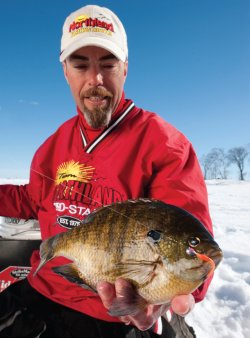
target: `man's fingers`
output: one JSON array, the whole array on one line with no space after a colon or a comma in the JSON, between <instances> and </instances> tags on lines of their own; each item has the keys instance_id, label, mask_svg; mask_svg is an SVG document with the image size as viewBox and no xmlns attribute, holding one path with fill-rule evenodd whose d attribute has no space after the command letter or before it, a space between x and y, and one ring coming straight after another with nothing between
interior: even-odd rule
<instances>
[{"instance_id":1,"label":"man's fingers","mask_svg":"<svg viewBox=\"0 0 250 338\"><path fill-rule=\"evenodd\" d=\"M116 280L115 284L116 296L119 297L125 297L129 294L133 293L137 293L136 292L133 287L131 283L124 279L120 278Z\"/></svg>"},{"instance_id":2,"label":"man's fingers","mask_svg":"<svg viewBox=\"0 0 250 338\"><path fill-rule=\"evenodd\" d=\"M99 282L97 285L97 291L105 307L105 308L109 309L112 303L114 298L116 297L116 293L114 285L107 282Z\"/></svg>"},{"instance_id":3,"label":"man's fingers","mask_svg":"<svg viewBox=\"0 0 250 338\"><path fill-rule=\"evenodd\" d=\"M168 304L162 305L147 305L144 299L138 295L132 284L127 281L123 279L118 279L115 284L111 284L107 282L99 282L97 286L97 290L100 297L105 307L110 310L114 304L122 305L124 309L124 305L127 310L134 310L126 312L134 315L125 315L120 317L123 322L128 325L131 324L135 325L138 328L143 331L149 329L155 322L158 318L166 312L169 306ZM193 295L181 295L174 298L171 303L172 310L179 315L183 316L190 312L194 306L195 303Z\"/></svg>"},{"instance_id":4,"label":"man's fingers","mask_svg":"<svg viewBox=\"0 0 250 338\"><path fill-rule=\"evenodd\" d=\"M195 304L195 302L194 298L190 293L189 295L185 295L177 296L172 300L171 304L173 311L179 315L183 316L189 313L193 308Z\"/></svg>"},{"instance_id":5,"label":"man's fingers","mask_svg":"<svg viewBox=\"0 0 250 338\"><path fill-rule=\"evenodd\" d=\"M123 279L119 279L115 282L116 294L117 298L125 298L129 303L132 299L140 302L141 299L142 306L146 304L143 298L138 295L132 284L127 281ZM149 319L146 315L146 307L145 309L141 308L139 304L137 304L137 309L136 314L119 317L126 324L130 323L136 326L141 330L145 330L149 328L153 325L153 322L151 316Z\"/></svg>"}]
</instances>

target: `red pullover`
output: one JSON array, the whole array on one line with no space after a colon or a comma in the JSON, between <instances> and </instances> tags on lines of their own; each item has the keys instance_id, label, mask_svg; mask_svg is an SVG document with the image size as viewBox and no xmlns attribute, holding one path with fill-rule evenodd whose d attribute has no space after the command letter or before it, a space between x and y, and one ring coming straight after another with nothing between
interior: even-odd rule
<instances>
[{"instance_id":1,"label":"red pullover","mask_svg":"<svg viewBox=\"0 0 250 338\"><path fill-rule=\"evenodd\" d=\"M207 192L199 164L191 144L178 130L155 114L135 107L133 101L122 98L119 106L114 114L108 127L100 130L93 130L87 124L82 114L78 109L78 115L65 122L59 129L42 144L35 154L31 166L29 183L23 186L5 185L0 186L0 214L6 216L38 219L40 223L42 240L76 226L91 212L100 206L133 198L144 197L154 198L184 208L195 216L212 232L212 227L208 207ZM41 293L54 301L96 318L108 321L119 321L119 319L109 316L101 301L99 296L74 284L55 274L51 268L68 262L63 258L56 258L49 262L34 276L33 274L40 261L37 250L32 256L31 260L32 270L28 277L30 284ZM208 279L194 294L196 301L203 300L210 281Z\"/></svg>"}]
</instances>

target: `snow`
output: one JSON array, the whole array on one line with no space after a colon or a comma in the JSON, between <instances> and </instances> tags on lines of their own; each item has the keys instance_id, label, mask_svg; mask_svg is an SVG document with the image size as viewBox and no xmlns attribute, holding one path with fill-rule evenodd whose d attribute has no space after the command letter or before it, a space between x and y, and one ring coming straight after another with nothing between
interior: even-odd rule
<instances>
[{"instance_id":1,"label":"snow","mask_svg":"<svg viewBox=\"0 0 250 338\"><path fill-rule=\"evenodd\" d=\"M203 302L196 304L195 309L187 317L187 322L194 327L198 338L250 338L250 252L248 248L250 248L250 182L214 180L207 183L211 216L213 221L215 238L224 252L224 260L217 269L210 287L205 299Z\"/></svg>"},{"instance_id":2,"label":"snow","mask_svg":"<svg viewBox=\"0 0 250 338\"><path fill-rule=\"evenodd\" d=\"M214 278L204 301L197 304L192 312L187 317L187 322L194 327L198 338L250 338L250 233L250 181L211 180L206 182L208 190L210 210L213 222L215 238L224 252L224 259L215 272ZM24 184L27 180L0 179L0 184L12 183L15 184Z\"/></svg>"},{"instance_id":3,"label":"snow","mask_svg":"<svg viewBox=\"0 0 250 338\"><path fill-rule=\"evenodd\" d=\"M13 184L22 185L28 182L28 180L26 179L21 179L13 178L15 179L5 178L0 178L0 184Z\"/></svg>"}]
</instances>

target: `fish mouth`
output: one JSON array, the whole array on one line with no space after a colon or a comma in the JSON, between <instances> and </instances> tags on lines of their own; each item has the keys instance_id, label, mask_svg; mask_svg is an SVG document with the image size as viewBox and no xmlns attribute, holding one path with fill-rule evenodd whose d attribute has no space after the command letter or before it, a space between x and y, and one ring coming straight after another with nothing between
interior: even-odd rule
<instances>
[{"instance_id":1,"label":"fish mouth","mask_svg":"<svg viewBox=\"0 0 250 338\"><path fill-rule=\"evenodd\" d=\"M189 275L188 279L193 280L200 280L202 281L209 277L210 274L213 273L214 269L213 268L209 262L202 262L198 264L197 265L190 268L187 271L188 277Z\"/></svg>"},{"instance_id":2,"label":"fish mouth","mask_svg":"<svg viewBox=\"0 0 250 338\"><path fill-rule=\"evenodd\" d=\"M188 270L189 275L193 276L193 278L200 279L204 280L212 275L215 269L219 264L221 261L223 257L222 251L220 249L216 248L216 250L212 249L207 252L205 254L197 252L193 249L192 248L188 248L187 253L190 255L196 256L198 260L197 264L189 269Z\"/></svg>"},{"instance_id":3,"label":"fish mouth","mask_svg":"<svg viewBox=\"0 0 250 338\"><path fill-rule=\"evenodd\" d=\"M215 268L217 268L217 267L222 260L223 258L223 254L222 250L218 249L214 250L211 250L205 254L212 260L213 260L214 264L215 264Z\"/></svg>"}]
</instances>

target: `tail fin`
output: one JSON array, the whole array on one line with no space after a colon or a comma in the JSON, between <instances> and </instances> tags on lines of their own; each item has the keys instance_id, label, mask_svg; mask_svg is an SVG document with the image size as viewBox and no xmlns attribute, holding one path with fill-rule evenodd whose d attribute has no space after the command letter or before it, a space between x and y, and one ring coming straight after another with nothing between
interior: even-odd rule
<instances>
[{"instance_id":1,"label":"tail fin","mask_svg":"<svg viewBox=\"0 0 250 338\"><path fill-rule=\"evenodd\" d=\"M57 240L57 235L55 236L50 238L42 242L40 246L40 256L41 260L39 265L34 273L34 277L42 267L44 265L50 260L55 257L55 251Z\"/></svg>"}]
</instances>

